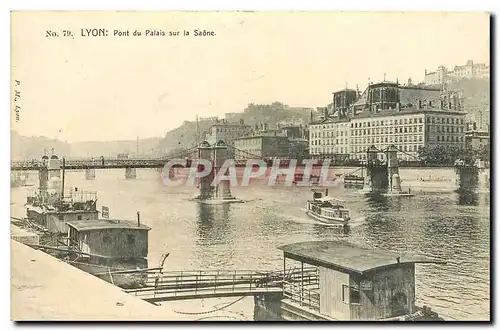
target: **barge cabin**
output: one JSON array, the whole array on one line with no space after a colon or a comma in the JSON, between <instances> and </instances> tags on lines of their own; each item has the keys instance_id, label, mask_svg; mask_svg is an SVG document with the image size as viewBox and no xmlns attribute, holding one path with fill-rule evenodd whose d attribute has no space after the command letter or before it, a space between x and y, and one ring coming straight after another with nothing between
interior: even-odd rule
<instances>
[{"instance_id":1,"label":"barge cabin","mask_svg":"<svg viewBox=\"0 0 500 331\"><path fill-rule=\"evenodd\" d=\"M148 251L148 233L151 228L137 221L105 219L94 219L68 222L69 232L68 230L69 246L83 253L89 254L93 258L95 263L102 263L109 260L114 261L138 261L147 259Z\"/></svg>"},{"instance_id":2,"label":"barge cabin","mask_svg":"<svg viewBox=\"0 0 500 331\"><path fill-rule=\"evenodd\" d=\"M371 320L442 320L438 315L425 306L418 308L415 304L415 263L444 263L444 262L413 256L401 255L381 250L361 248L345 242L327 241L313 241L290 244L278 248L284 252L284 266L283 294L279 315L281 319L290 320L336 321ZM287 269L294 269L303 271L297 276L302 278L297 282L287 279ZM311 275L311 269L316 271Z\"/></svg>"}]
</instances>

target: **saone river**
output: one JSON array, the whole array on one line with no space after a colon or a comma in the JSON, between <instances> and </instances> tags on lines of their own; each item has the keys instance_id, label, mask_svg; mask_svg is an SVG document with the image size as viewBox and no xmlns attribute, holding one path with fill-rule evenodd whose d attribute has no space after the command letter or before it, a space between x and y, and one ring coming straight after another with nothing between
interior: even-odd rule
<instances>
[{"instance_id":1,"label":"saone river","mask_svg":"<svg viewBox=\"0 0 500 331\"><path fill-rule=\"evenodd\" d=\"M66 172L66 186L98 191L98 207L109 206L111 218L135 219L137 210L141 212L141 220L152 228L149 234L149 265L155 266L163 253L170 252L164 267L173 270L215 269L266 269L281 270L283 253L275 247L296 241L342 239L365 246L382 248L398 252L406 251L447 260L447 265L417 265L416 284L417 305L426 304L449 320L488 320L490 316L490 197L486 194L464 197L454 193L455 175L453 169L400 169L403 189L409 186L416 196L408 199L374 199L361 196L356 189L330 188L330 195L346 200L353 219L349 233L342 233L335 228L313 222L304 213L305 202L313 196L309 187L268 186L264 181L247 187L232 187L233 195L252 202L222 206L202 206L189 200L198 194L196 187L166 187L161 180L161 173L153 170L137 169L137 180L125 180L124 169L96 171L96 180L84 180L84 172ZM181 312L200 312L212 310L234 300L226 298L176 302L169 306ZM253 320L253 298L245 298L227 309L214 313L215 318ZM24 204L27 191L33 187L12 188L12 216L24 216ZM31 173L29 181L37 186L37 173ZM331 169L335 173L348 172L342 169Z\"/></svg>"}]
</instances>

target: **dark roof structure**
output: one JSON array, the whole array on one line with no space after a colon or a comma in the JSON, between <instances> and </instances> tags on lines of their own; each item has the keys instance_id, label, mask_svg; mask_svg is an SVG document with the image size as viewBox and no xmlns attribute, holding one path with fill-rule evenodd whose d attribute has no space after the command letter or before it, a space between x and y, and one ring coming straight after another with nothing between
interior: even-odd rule
<instances>
[{"instance_id":1,"label":"dark roof structure","mask_svg":"<svg viewBox=\"0 0 500 331\"><path fill-rule=\"evenodd\" d=\"M419 263L433 263L444 264L445 262L407 254L401 255L393 252L376 249L369 249L360 247L346 242L336 241L308 241L285 245L278 248L284 252L286 257L312 264L319 264L326 267L340 269L347 272L352 272L360 274L398 264Z\"/></svg>"},{"instance_id":2,"label":"dark roof structure","mask_svg":"<svg viewBox=\"0 0 500 331\"><path fill-rule=\"evenodd\" d=\"M148 231L152 228L141 223L139 227L137 221L124 220L110 219L95 219L93 220L83 220L73 221L67 222L67 225L74 228L78 231L90 231L110 229L126 229L143 230Z\"/></svg>"}]
</instances>

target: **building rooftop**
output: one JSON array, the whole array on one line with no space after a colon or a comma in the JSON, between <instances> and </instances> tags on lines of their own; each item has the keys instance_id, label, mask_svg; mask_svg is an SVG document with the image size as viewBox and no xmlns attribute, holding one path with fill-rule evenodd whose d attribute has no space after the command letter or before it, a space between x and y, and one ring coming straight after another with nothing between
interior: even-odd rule
<instances>
[{"instance_id":1,"label":"building rooftop","mask_svg":"<svg viewBox=\"0 0 500 331\"><path fill-rule=\"evenodd\" d=\"M444 262L417 256L411 256L406 254L402 255L384 250L363 248L349 243L338 241L309 241L285 245L278 248L283 251L289 257L312 264L318 263L331 268L337 268L356 273L361 274L388 266L405 263L435 263L444 264Z\"/></svg>"},{"instance_id":2,"label":"building rooftop","mask_svg":"<svg viewBox=\"0 0 500 331\"><path fill-rule=\"evenodd\" d=\"M251 125L242 123L237 123L221 122L217 122L219 123L214 123L214 124L210 126L210 128L213 127L251 127Z\"/></svg>"},{"instance_id":3,"label":"building rooftop","mask_svg":"<svg viewBox=\"0 0 500 331\"><path fill-rule=\"evenodd\" d=\"M344 89L333 92L332 93L332 94L336 94L346 92L357 92L357 90L345 88Z\"/></svg>"},{"instance_id":4,"label":"building rooftop","mask_svg":"<svg viewBox=\"0 0 500 331\"><path fill-rule=\"evenodd\" d=\"M377 113L373 113L370 111L364 111L349 119L367 118L372 117L397 116L401 115L414 114L418 114L431 113L436 114L459 115L466 115L466 112L457 110L451 110L435 108L420 109L413 107L399 110L395 109L389 110L382 110Z\"/></svg>"},{"instance_id":5,"label":"building rooftop","mask_svg":"<svg viewBox=\"0 0 500 331\"><path fill-rule=\"evenodd\" d=\"M67 225L72 227L79 231L90 231L108 229L134 229L148 231L152 229L148 226L141 223L139 227L136 221L125 220L109 219L95 219L93 220L82 220L67 222Z\"/></svg>"}]
</instances>

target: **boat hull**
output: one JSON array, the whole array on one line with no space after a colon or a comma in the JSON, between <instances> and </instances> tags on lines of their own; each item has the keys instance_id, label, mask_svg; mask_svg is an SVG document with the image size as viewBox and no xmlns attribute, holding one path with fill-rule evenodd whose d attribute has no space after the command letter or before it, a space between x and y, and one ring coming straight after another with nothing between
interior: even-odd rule
<instances>
[{"instance_id":1,"label":"boat hull","mask_svg":"<svg viewBox=\"0 0 500 331\"><path fill-rule=\"evenodd\" d=\"M337 219L331 219L325 218L310 211L306 211L306 214L313 219L319 221L319 222L331 225L345 226L348 224L348 220L339 218Z\"/></svg>"}]
</instances>

